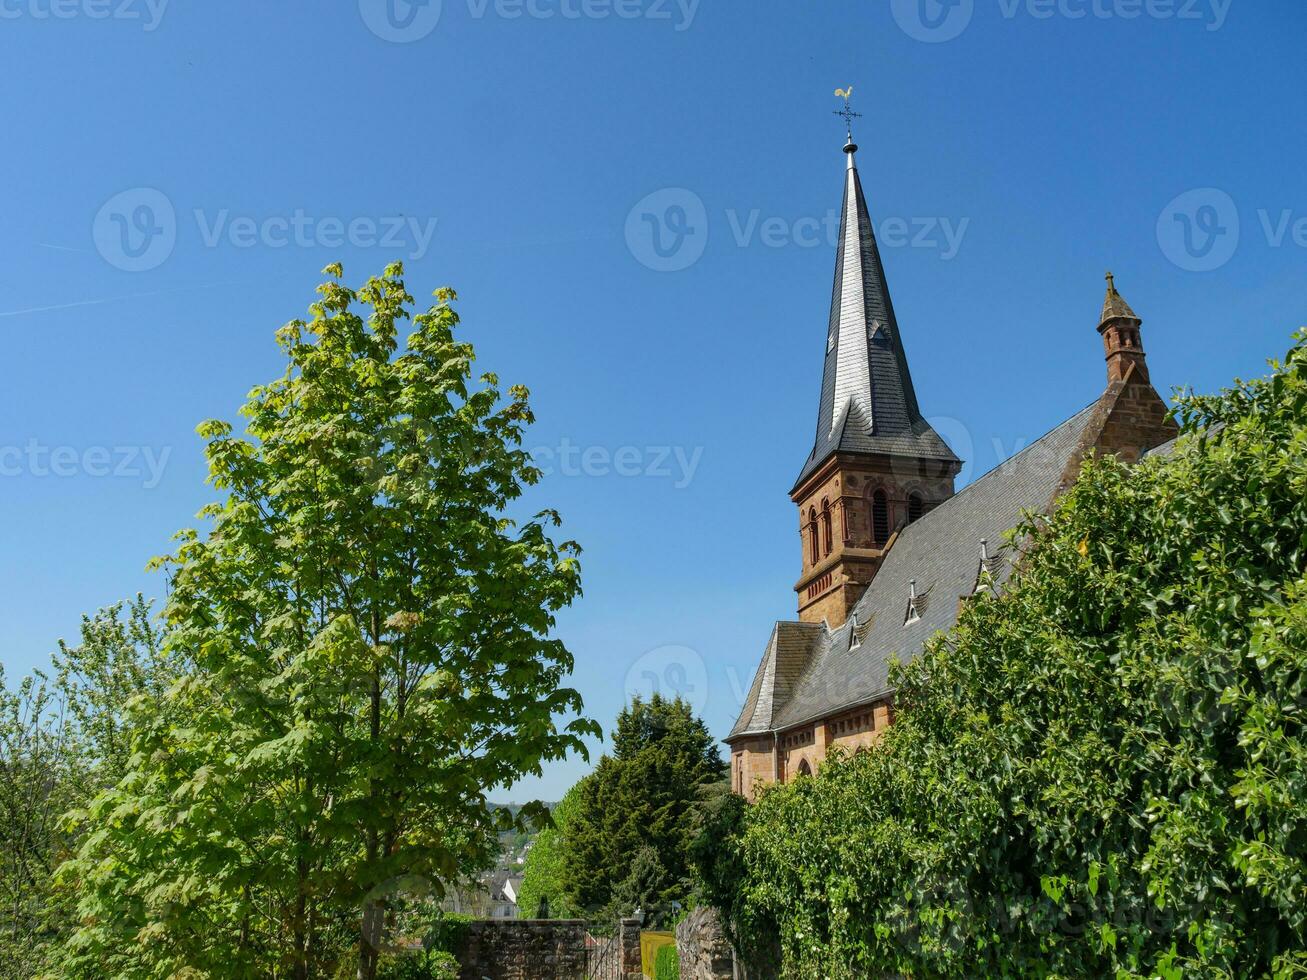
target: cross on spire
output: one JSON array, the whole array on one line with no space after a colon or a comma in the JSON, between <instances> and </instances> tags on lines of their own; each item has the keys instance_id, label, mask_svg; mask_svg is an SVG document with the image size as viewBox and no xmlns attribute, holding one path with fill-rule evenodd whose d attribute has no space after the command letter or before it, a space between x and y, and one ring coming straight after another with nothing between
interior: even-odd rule
<instances>
[{"instance_id":1,"label":"cross on spire","mask_svg":"<svg viewBox=\"0 0 1307 980\"><path fill-rule=\"evenodd\" d=\"M853 118L859 118L863 115L852 110L850 104L853 88L851 85L843 89L836 89L834 95L844 98L844 107L840 110L833 111L833 114L841 117L845 120L849 143L852 143L851 127Z\"/></svg>"}]
</instances>

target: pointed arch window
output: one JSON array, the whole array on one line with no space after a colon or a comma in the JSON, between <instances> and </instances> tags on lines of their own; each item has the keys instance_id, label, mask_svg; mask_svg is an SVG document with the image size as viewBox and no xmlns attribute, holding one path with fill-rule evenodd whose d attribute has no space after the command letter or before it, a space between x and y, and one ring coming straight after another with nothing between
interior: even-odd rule
<instances>
[{"instance_id":1,"label":"pointed arch window","mask_svg":"<svg viewBox=\"0 0 1307 980\"><path fill-rule=\"evenodd\" d=\"M908 496L908 519L909 523L915 522L924 514L924 501L922 497L919 493L913 492Z\"/></svg>"},{"instance_id":2,"label":"pointed arch window","mask_svg":"<svg viewBox=\"0 0 1307 980\"><path fill-rule=\"evenodd\" d=\"M889 519L888 500L884 490L878 489L874 492L872 499L872 520L874 543L882 545L888 541L889 533Z\"/></svg>"},{"instance_id":3,"label":"pointed arch window","mask_svg":"<svg viewBox=\"0 0 1307 980\"><path fill-rule=\"evenodd\" d=\"M811 776L812 772L811 768L807 759L803 759L799 764L796 775L801 776Z\"/></svg>"},{"instance_id":4,"label":"pointed arch window","mask_svg":"<svg viewBox=\"0 0 1307 980\"><path fill-rule=\"evenodd\" d=\"M832 519L830 506L828 500L823 499L822 504L821 520L822 526L822 541L825 555L829 555L833 548L833 542Z\"/></svg>"},{"instance_id":5,"label":"pointed arch window","mask_svg":"<svg viewBox=\"0 0 1307 980\"><path fill-rule=\"evenodd\" d=\"M815 565L820 559L817 523L817 516L815 508L810 508L808 518L808 528L809 548L811 564Z\"/></svg>"}]
</instances>

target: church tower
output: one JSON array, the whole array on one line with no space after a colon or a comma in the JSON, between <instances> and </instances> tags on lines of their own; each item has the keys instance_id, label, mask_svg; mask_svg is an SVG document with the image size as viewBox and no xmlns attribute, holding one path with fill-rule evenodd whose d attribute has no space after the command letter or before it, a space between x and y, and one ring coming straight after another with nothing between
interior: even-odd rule
<instances>
[{"instance_id":1,"label":"church tower","mask_svg":"<svg viewBox=\"0 0 1307 980\"><path fill-rule=\"evenodd\" d=\"M815 443L790 494L798 508L803 560L796 588L800 621L840 627L862 595L900 529L952 495L961 463L920 413L856 164L856 147L850 135L846 146L845 186Z\"/></svg>"}]
</instances>

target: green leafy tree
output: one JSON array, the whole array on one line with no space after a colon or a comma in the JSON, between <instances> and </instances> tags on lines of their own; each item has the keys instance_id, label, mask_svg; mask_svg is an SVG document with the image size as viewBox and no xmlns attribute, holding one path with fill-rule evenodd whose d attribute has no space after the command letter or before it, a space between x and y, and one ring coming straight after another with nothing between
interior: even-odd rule
<instances>
[{"instance_id":1,"label":"green leafy tree","mask_svg":"<svg viewBox=\"0 0 1307 980\"><path fill-rule=\"evenodd\" d=\"M628 875L615 886L610 905L614 916L628 915L637 910L643 913L645 924L653 928L661 928L670 922L673 915L673 903L683 894L682 881L673 878L661 861L657 850L647 845L638 849L631 860Z\"/></svg>"},{"instance_id":2,"label":"green leafy tree","mask_svg":"<svg viewBox=\"0 0 1307 980\"><path fill-rule=\"evenodd\" d=\"M688 853L694 834L694 815L704 787L721 779L726 767L706 726L682 699L668 700L656 694L647 702L637 698L619 714L612 738L613 754L602 757L595 771L579 783L577 805L564 834L563 892L571 906L592 915L618 916L631 913L630 895L618 890L631 873L633 857L645 847L652 849L661 869L656 890L661 896L659 908L688 900L690 891Z\"/></svg>"},{"instance_id":3,"label":"green leafy tree","mask_svg":"<svg viewBox=\"0 0 1307 980\"><path fill-rule=\"evenodd\" d=\"M1307 574L1307 331L1271 376L1210 397L1183 396L1176 411L1187 434L1173 453L1127 468L1112 458L1093 461L1047 519L1032 516L1020 532L1025 552L1009 589L969 601L956 629L896 673L898 716L877 749L824 767L819 777L769 791L754 808L722 812L716 832L725 842L705 864L710 897L728 912L742 950L764 949L777 936L785 976L1042 977L1298 977L1307 972Z\"/></svg>"},{"instance_id":4,"label":"green leafy tree","mask_svg":"<svg viewBox=\"0 0 1307 980\"><path fill-rule=\"evenodd\" d=\"M172 571L165 649L190 667L155 710L131 714L134 753L122 781L96 799L82 817L94 830L61 875L82 885L81 928L68 948L65 972L85 976L321 976L337 969L350 930L358 978L371 980L402 898L433 890L492 861L497 833L515 818L488 808L485 794L583 746L597 726L573 716L582 708L577 692L562 686L573 659L552 633L554 612L579 595L578 547L548 536L560 520L551 510L519 523L506 512L539 477L520 441L532 419L525 388L513 387L504 398L494 374L472 378L473 347L457 339L452 290L441 290L401 344L400 328L413 304L397 264L355 291L341 284L334 265L308 321L294 320L276 333L288 366L281 377L250 392L244 437L220 420L203 423L212 484L224 497L204 510L210 532L184 531L173 554L157 561ZM525 806L517 819L532 819L539 808Z\"/></svg>"},{"instance_id":5,"label":"green leafy tree","mask_svg":"<svg viewBox=\"0 0 1307 980\"><path fill-rule=\"evenodd\" d=\"M570 905L565 892L564 865L567 832L579 803L580 783L569 790L551 812L551 823L540 830L527 854L518 903L521 914L525 917L572 918L581 917L581 910ZM548 912L547 916L539 916L542 906Z\"/></svg>"},{"instance_id":6,"label":"green leafy tree","mask_svg":"<svg viewBox=\"0 0 1307 980\"><path fill-rule=\"evenodd\" d=\"M91 778L88 761L81 753L76 731L67 716L66 704L50 681L38 676L24 678L10 691L0 668L0 910L1 976L30 976L38 972L52 944L58 942L64 912L51 888L51 874L67 849L69 839L57 824L62 813L84 800Z\"/></svg>"},{"instance_id":7,"label":"green leafy tree","mask_svg":"<svg viewBox=\"0 0 1307 980\"><path fill-rule=\"evenodd\" d=\"M83 618L77 645L60 641L53 678L37 673L9 690L0 671L0 943L0 977L29 977L43 973L52 954L67 938L73 918L73 893L53 887L53 871L76 847L79 830L61 825L61 815L85 804L99 788L115 783L124 770L131 750L122 728L129 701L155 696L171 681L171 671L161 656L149 604L140 595L130 604L120 603Z\"/></svg>"}]
</instances>

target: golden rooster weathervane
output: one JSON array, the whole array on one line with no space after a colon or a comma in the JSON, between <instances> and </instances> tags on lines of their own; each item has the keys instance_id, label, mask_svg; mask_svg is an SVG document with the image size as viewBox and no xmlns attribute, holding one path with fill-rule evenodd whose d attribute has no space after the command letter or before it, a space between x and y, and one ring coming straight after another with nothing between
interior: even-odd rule
<instances>
[{"instance_id":1,"label":"golden rooster weathervane","mask_svg":"<svg viewBox=\"0 0 1307 980\"><path fill-rule=\"evenodd\" d=\"M834 114L841 117L845 120L849 141L852 142L851 128L852 119L861 117L861 113L854 112L851 108L850 103L853 87L854 86L850 85L843 89L836 88L834 95L844 99L844 105L843 109L834 111Z\"/></svg>"}]
</instances>

